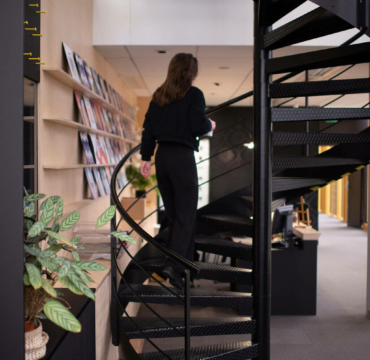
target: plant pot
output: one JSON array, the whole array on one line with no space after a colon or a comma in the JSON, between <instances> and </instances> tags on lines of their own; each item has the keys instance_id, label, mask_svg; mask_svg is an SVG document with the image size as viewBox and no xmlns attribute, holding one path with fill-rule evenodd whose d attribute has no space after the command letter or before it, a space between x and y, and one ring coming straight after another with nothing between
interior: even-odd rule
<instances>
[{"instance_id":1,"label":"plant pot","mask_svg":"<svg viewBox=\"0 0 370 360\"><path fill-rule=\"evenodd\" d=\"M35 322L33 321L25 321L25 332L29 332L35 329L36 327Z\"/></svg>"},{"instance_id":2,"label":"plant pot","mask_svg":"<svg viewBox=\"0 0 370 360\"><path fill-rule=\"evenodd\" d=\"M136 193L135 194L137 198L142 197L140 196L144 195L143 198L147 197L146 196L145 192L147 191L144 190L136 190Z\"/></svg>"},{"instance_id":3,"label":"plant pot","mask_svg":"<svg viewBox=\"0 0 370 360\"><path fill-rule=\"evenodd\" d=\"M36 360L40 359L44 357L46 353L46 345L49 339L49 337L46 333L42 331L42 324L38 320L38 326L33 330L25 332L25 360Z\"/></svg>"}]
</instances>

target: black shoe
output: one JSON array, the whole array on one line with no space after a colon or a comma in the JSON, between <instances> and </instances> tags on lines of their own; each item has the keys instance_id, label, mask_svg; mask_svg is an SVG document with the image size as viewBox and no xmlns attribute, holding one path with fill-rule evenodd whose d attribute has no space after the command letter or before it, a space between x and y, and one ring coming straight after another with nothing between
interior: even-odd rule
<instances>
[{"instance_id":1,"label":"black shoe","mask_svg":"<svg viewBox=\"0 0 370 360\"><path fill-rule=\"evenodd\" d=\"M172 267L168 266L167 266L162 270L162 274L169 279L170 284L175 287L181 290L182 289L184 288L184 282L181 276L177 273L175 271Z\"/></svg>"}]
</instances>

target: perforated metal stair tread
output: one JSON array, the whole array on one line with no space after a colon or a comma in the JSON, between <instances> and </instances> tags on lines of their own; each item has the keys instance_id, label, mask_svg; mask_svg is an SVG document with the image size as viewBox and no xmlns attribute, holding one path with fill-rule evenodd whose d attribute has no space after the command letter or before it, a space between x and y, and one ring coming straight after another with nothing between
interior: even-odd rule
<instances>
[{"instance_id":1,"label":"perforated metal stair tread","mask_svg":"<svg viewBox=\"0 0 370 360\"><path fill-rule=\"evenodd\" d=\"M273 156L273 168L274 170L278 169L297 168L325 167L330 166L360 165L364 163L362 159L344 158L326 157L320 156L312 157L290 156Z\"/></svg>"},{"instance_id":2,"label":"perforated metal stair tread","mask_svg":"<svg viewBox=\"0 0 370 360\"><path fill-rule=\"evenodd\" d=\"M272 181L272 192L274 193L292 190L303 188L308 188L318 186L322 186L326 184L327 184L328 180L324 179L312 178L314 179L306 178L274 178Z\"/></svg>"},{"instance_id":3,"label":"perforated metal stair tread","mask_svg":"<svg viewBox=\"0 0 370 360\"><path fill-rule=\"evenodd\" d=\"M253 344L247 340L246 342L242 342L226 344L222 344L212 345L194 348L191 349L190 360L208 360L212 359L219 360L246 360L256 358L258 355L258 344ZM153 352L151 353L144 353L140 354L141 360L169 360L159 352ZM172 360L184 360L184 349L177 349L175 350L170 350L165 352Z\"/></svg>"},{"instance_id":4,"label":"perforated metal stair tread","mask_svg":"<svg viewBox=\"0 0 370 360\"><path fill-rule=\"evenodd\" d=\"M274 108L271 109L273 122L307 121L336 120L355 120L366 119L370 118L370 108L311 108L307 109L301 108L296 109L292 108Z\"/></svg>"},{"instance_id":5,"label":"perforated metal stair tread","mask_svg":"<svg viewBox=\"0 0 370 360\"><path fill-rule=\"evenodd\" d=\"M236 334L252 334L255 330L255 321L247 317L191 317L190 324L191 336L233 335ZM141 330L143 335L138 330L127 317L122 317L121 322L122 326L125 333L129 339L135 339L144 338L143 334L148 337L151 338L161 338L180 337L180 334L160 319L156 317L136 317L132 319ZM183 317L166 317L165 320L174 327L182 332L184 331L184 321Z\"/></svg>"},{"instance_id":6,"label":"perforated metal stair tread","mask_svg":"<svg viewBox=\"0 0 370 360\"><path fill-rule=\"evenodd\" d=\"M195 246L196 250L197 250L229 257L241 259L247 261L252 261L253 256L252 253L252 247L248 245L243 244L234 242L230 240L227 240L215 238L202 237L196 236Z\"/></svg>"},{"instance_id":7,"label":"perforated metal stair tread","mask_svg":"<svg viewBox=\"0 0 370 360\"><path fill-rule=\"evenodd\" d=\"M270 0L266 1L266 7L268 10L266 13L266 24L271 25L305 2L307 0L294 0L296 1L288 0Z\"/></svg>"},{"instance_id":8,"label":"perforated metal stair tread","mask_svg":"<svg viewBox=\"0 0 370 360\"><path fill-rule=\"evenodd\" d=\"M232 283L236 283L248 285L252 286L252 271L248 269L238 268L225 265L207 263L199 262L194 262L200 269L199 273L194 275L196 279L204 279L217 281L221 282ZM164 266L162 263L154 263L149 262L140 264L147 270L157 273L160 273Z\"/></svg>"},{"instance_id":9,"label":"perforated metal stair tread","mask_svg":"<svg viewBox=\"0 0 370 360\"><path fill-rule=\"evenodd\" d=\"M353 28L353 26L332 13L322 8L318 8L268 33L264 37L264 48L272 50L299 43L305 41L325 36Z\"/></svg>"},{"instance_id":10,"label":"perforated metal stair tread","mask_svg":"<svg viewBox=\"0 0 370 360\"><path fill-rule=\"evenodd\" d=\"M195 287L190 290L191 306L195 306L229 308L237 309L238 308L243 308L252 309L252 305L253 299L251 293L246 293L226 291L220 291L213 289L199 288ZM144 285L133 284L135 285L131 285L138 296L147 303L175 305L184 305L183 301L172 294L162 287L158 286ZM122 286L119 292L119 298L122 303L133 302L140 302L140 301L131 290L130 288ZM170 289L183 298L183 291L175 288Z\"/></svg>"},{"instance_id":11,"label":"perforated metal stair tread","mask_svg":"<svg viewBox=\"0 0 370 360\"><path fill-rule=\"evenodd\" d=\"M349 65L355 64L366 63L370 61L370 44L368 43L339 47L293 55L274 58L266 61L266 73L276 74L281 73L302 71L307 70Z\"/></svg>"},{"instance_id":12,"label":"perforated metal stair tread","mask_svg":"<svg viewBox=\"0 0 370 360\"><path fill-rule=\"evenodd\" d=\"M279 207L284 205L286 201L286 198L279 198L281 199L276 199L271 202L271 211L273 212ZM244 199L248 204L251 208L253 205L253 197L251 196L242 196Z\"/></svg>"},{"instance_id":13,"label":"perforated metal stair tread","mask_svg":"<svg viewBox=\"0 0 370 360\"><path fill-rule=\"evenodd\" d=\"M370 143L370 134L350 134L328 133L294 133L276 132L272 132L272 142L273 146L288 145L302 145L307 144L318 145L341 144L345 143L349 144L366 143Z\"/></svg>"},{"instance_id":14,"label":"perforated metal stair tread","mask_svg":"<svg viewBox=\"0 0 370 360\"><path fill-rule=\"evenodd\" d=\"M203 215L199 217L214 227L215 232L230 231L234 234L238 236L253 236L253 221L246 217L239 216L235 215L228 215L222 214L224 215Z\"/></svg>"},{"instance_id":15,"label":"perforated metal stair tread","mask_svg":"<svg viewBox=\"0 0 370 360\"><path fill-rule=\"evenodd\" d=\"M324 81L296 82L275 84L269 85L269 94L271 98L299 97L308 96L316 96L349 94L370 93L370 78L361 78L359 79L340 80Z\"/></svg>"}]
</instances>

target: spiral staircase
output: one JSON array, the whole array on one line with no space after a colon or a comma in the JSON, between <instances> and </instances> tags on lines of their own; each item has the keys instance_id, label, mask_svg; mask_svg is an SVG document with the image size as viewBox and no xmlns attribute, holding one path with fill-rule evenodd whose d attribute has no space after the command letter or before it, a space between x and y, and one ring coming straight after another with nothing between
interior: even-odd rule
<instances>
[{"instance_id":1,"label":"spiral staircase","mask_svg":"<svg viewBox=\"0 0 370 360\"><path fill-rule=\"evenodd\" d=\"M116 180L118 174L140 149L140 145L131 150L116 167L111 184L112 199L122 218L111 221L115 231L122 219L141 237L148 242L133 257L122 241L111 238L112 262L112 283L111 322L114 345L119 345L121 359L161 360L166 359L179 360L214 359L221 360L270 359L270 300L271 212L286 202L308 193L365 167L370 161L370 128L356 134L327 133L330 125L318 132L278 132L273 129L281 123L305 122L307 131L311 121L339 120L361 120L370 118L369 104L364 104L363 108L332 108L334 100L320 108L292 108L284 105L294 98L327 95L338 95L337 100L348 94L370 93L370 78L335 80L338 74L327 81L311 81L299 82L289 81L301 73L313 69L342 66L348 66L347 70L356 64L370 62L370 43L350 45L365 34L369 35L370 0L313 1L320 7L273 31L271 25L305 2L304 0L261 0L255 3L255 34L254 91L215 107L206 113L211 114L254 94L254 186L249 184L198 210L196 250L231 258L234 265L236 259L247 261L251 267L244 268L201 261L189 262L166 248L166 227L163 223L159 235L153 238L140 226L147 218L156 214L159 208L138 223L130 217L130 208L124 209L119 200L122 190L117 193ZM271 51L304 41L340 32L357 27L359 32L340 47L277 58L271 58ZM165 285L152 274L161 272L166 255L186 267L184 291ZM191 317L191 306L243 309L251 310L252 317ZM191 337L237 334L251 334L251 341L195 347L191 347ZM191 279L204 279L235 284L243 284L250 288L250 292L224 291L190 286ZM154 309L153 304L183 305L184 317L164 317ZM184 339L184 346L177 350L162 350L153 339L180 337ZM140 303L152 313L151 317L131 317L127 310L128 303ZM157 351L149 353L136 353L130 339L146 339ZM296 145L304 145L305 156L279 155L280 149ZM315 156L309 154L307 145L334 145L330 150ZM122 248L132 260L124 271L118 267L117 258ZM233 236L253 238L253 245L243 245L229 240ZM273 109L272 99L289 98ZM289 73L272 82L272 75ZM143 284L149 279L156 282L156 286ZM228 232L228 238L219 235ZM223 132L221 128L214 136ZM223 149L223 153L232 149Z\"/></svg>"}]
</instances>

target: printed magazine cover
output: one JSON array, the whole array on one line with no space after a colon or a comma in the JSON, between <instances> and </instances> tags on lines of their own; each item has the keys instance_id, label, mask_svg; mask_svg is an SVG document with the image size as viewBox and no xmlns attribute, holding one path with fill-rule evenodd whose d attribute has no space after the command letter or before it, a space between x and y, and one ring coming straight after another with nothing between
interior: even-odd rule
<instances>
[{"instance_id":1,"label":"printed magazine cover","mask_svg":"<svg viewBox=\"0 0 370 360\"><path fill-rule=\"evenodd\" d=\"M90 89L90 86L89 81L85 72L83 61L80 56L76 53L74 51L74 56L77 64L77 68L78 68L82 84L87 88Z\"/></svg>"},{"instance_id":2,"label":"printed magazine cover","mask_svg":"<svg viewBox=\"0 0 370 360\"><path fill-rule=\"evenodd\" d=\"M83 98L85 105L86 110L90 124L91 127L95 129L98 129L95 118L92 108L92 106L89 99L85 96L83 96Z\"/></svg>"},{"instance_id":3,"label":"printed magazine cover","mask_svg":"<svg viewBox=\"0 0 370 360\"><path fill-rule=\"evenodd\" d=\"M69 67L70 72L73 78L80 83L81 83L77 68L74 59L72 50L63 42L62 44L63 44L64 51L66 56Z\"/></svg>"},{"instance_id":4,"label":"printed magazine cover","mask_svg":"<svg viewBox=\"0 0 370 360\"><path fill-rule=\"evenodd\" d=\"M99 170L97 168L93 168L93 171L95 179L99 192L100 196L104 196L106 195L105 193L104 186L102 182L101 176Z\"/></svg>"},{"instance_id":5,"label":"printed magazine cover","mask_svg":"<svg viewBox=\"0 0 370 360\"><path fill-rule=\"evenodd\" d=\"M83 146L87 161L88 164L95 164L94 156L93 155L90 146L87 134L83 132L79 132L80 138L83 145Z\"/></svg>"},{"instance_id":6,"label":"printed magazine cover","mask_svg":"<svg viewBox=\"0 0 370 360\"><path fill-rule=\"evenodd\" d=\"M91 168L85 168L85 173L89 187L90 191L94 200L98 198L98 190L96 186Z\"/></svg>"},{"instance_id":7,"label":"printed magazine cover","mask_svg":"<svg viewBox=\"0 0 370 360\"><path fill-rule=\"evenodd\" d=\"M88 116L86 111L84 102L82 96L83 95L76 91L74 91L76 102L79 110L80 116L84 125L91 127L90 124Z\"/></svg>"}]
</instances>

